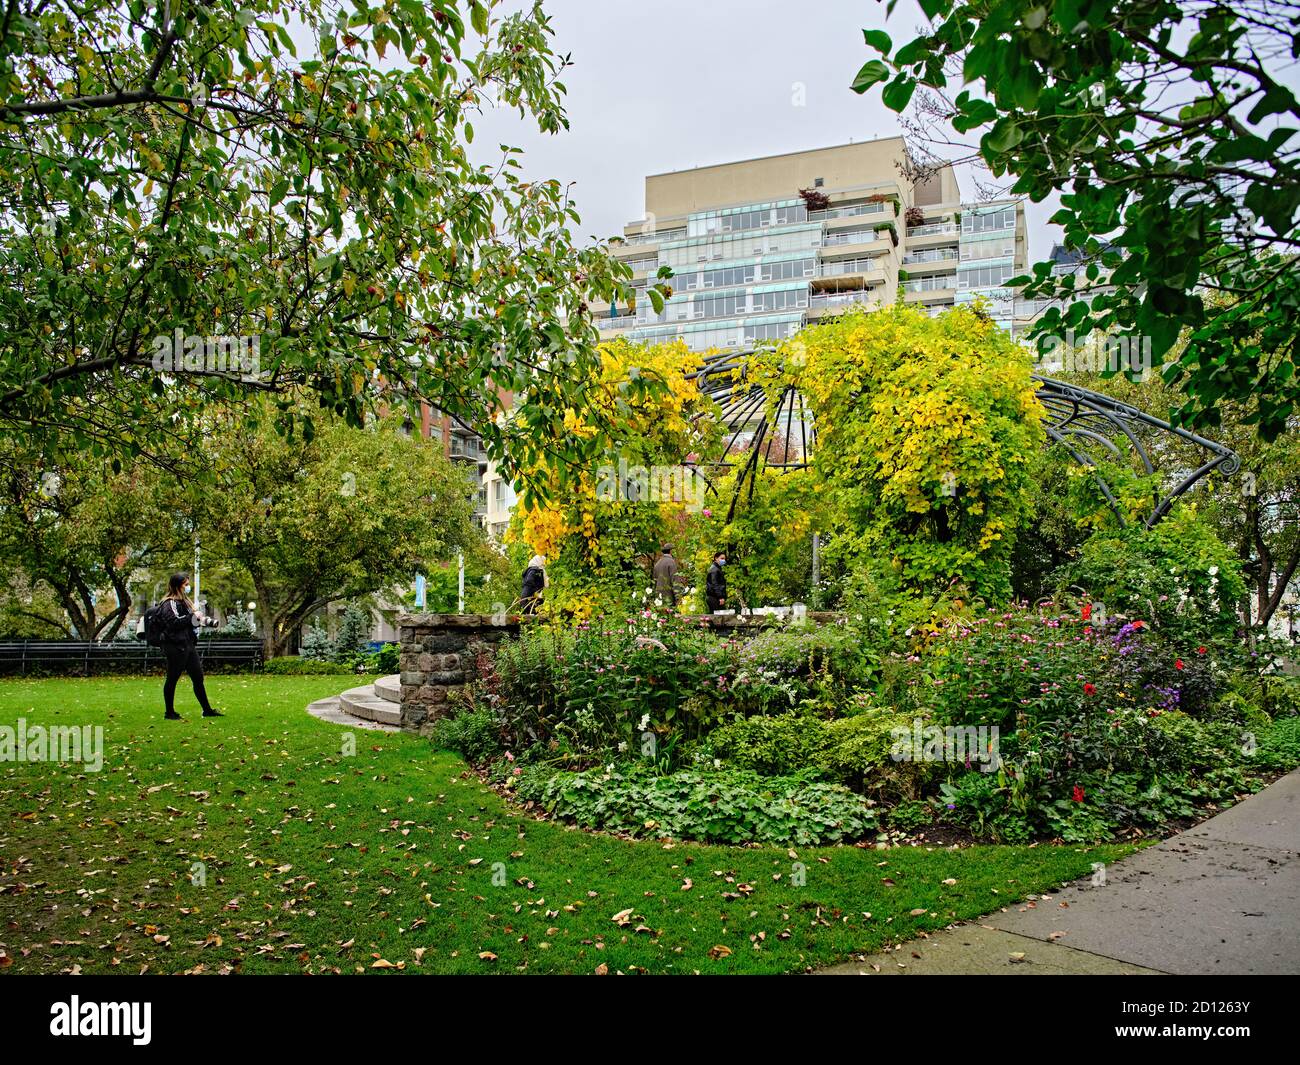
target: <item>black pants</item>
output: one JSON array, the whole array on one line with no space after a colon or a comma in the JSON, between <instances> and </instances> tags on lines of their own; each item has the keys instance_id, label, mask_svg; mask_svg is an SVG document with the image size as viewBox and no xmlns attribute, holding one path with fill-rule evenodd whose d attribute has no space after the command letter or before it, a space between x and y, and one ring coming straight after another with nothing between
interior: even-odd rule
<instances>
[{"instance_id":1,"label":"black pants","mask_svg":"<svg viewBox=\"0 0 1300 1065\"><path fill-rule=\"evenodd\" d=\"M174 695L177 684L183 673L188 673L192 683L195 695L202 709L207 712L211 709L205 689L204 676L196 643L183 644L164 643L162 647L167 661L167 673L163 691L166 711L170 713L174 712Z\"/></svg>"}]
</instances>

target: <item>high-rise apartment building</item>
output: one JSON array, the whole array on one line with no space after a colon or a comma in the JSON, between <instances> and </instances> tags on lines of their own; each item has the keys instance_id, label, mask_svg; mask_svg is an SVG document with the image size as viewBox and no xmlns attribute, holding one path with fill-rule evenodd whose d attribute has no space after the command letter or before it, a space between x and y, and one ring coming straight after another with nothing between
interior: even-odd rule
<instances>
[{"instance_id":1,"label":"high-rise apartment building","mask_svg":"<svg viewBox=\"0 0 1300 1065\"><path fill-rule=\"evenodd\" d=\"M1014 199L963 206L954 171L946 167L919 181L906 178L906 150L902 137L877 140L649 176L646 180L646 218L629 224L615 254L632 266L638 295L634 306L602 308L599 323L603 339L620 335L651 342L681 337L692 349L725 348L744 350L762 341L782 338L852 303L878 308L901 298L934 314L983 295L989 313L1009 330L1017 328L1015 295L1004 282L1027 269L1028 255L1023 205ZM671 267L673 296L658 313L643 293L663 266Z\"/></svg>"}]
</instances>

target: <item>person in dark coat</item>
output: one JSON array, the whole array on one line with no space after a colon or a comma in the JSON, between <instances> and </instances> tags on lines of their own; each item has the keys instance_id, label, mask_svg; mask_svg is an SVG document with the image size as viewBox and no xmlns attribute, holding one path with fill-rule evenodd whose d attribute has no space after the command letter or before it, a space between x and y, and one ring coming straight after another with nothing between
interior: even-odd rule
<instances>
[{"instance_id":1,"label":"person in dark coat","mask_svg":"<svg viewBox=\"0 0 1300 1065\"><path fill-rule=\"evenodd\" d=\"M186 574L176 573L169 578L168 592L162 603L164 624L161 648L167 661L167 672L164 686L165 720L181 720L180 715L174 711L174 693L181 674L187 672L204 717L224 716L211 706L205 688L205 680L197 645L197 631L205 625L215 625L216 621L202 616L188 598L189 580Z\"/></svg>"},{"instance_id":2,"label":"person in dark coat","mask_svg":"<svg viewBox=\"0 0 1300 1065\"><path fill-rule=\"evenodd\" d=\"M727 593L727 583L724 568L726 561L726 551L720 551L715 554L713 561L706 574L706 583L705 590L708 609L711 613L724 609L726 605Z\"/></svg>"},{"instance_id":3,"label":"person in dark coat","mask_svg":"<svg viewBox=\"0 0 1300 1065\"><path fill-rule=\"evenodd\" d=\"M544 589L546 585L545 557L534 554L523 574L521 588L521 613L531 615L535 614L542 603Z\"/></svg>"},{"instance_id":4,"label":"person in dark coat","mask_svg":"<svg viewBox=\"0 0 1300 1065\"><path fill-rule=\"evenodd\" d=\"M661 546L661 557L653 564L654 593L673 606L677 606L677 592L676 585L679 569L679 564L673 555L672 545L666 543Z\"/></svg>"}]
</instances>

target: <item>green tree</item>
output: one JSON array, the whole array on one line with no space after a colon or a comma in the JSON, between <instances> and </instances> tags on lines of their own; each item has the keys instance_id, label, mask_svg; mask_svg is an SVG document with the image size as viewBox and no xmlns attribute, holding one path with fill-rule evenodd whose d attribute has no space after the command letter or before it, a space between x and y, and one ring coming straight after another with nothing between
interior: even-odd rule
<instances>
[{"instance_id":1,"label":"green tree","mask_svg":"<svg viewBox=\"0 0 1300 1065\"><path fill-rule=\"evenodd\" d=\"M185 533L168 504L169 484L157 469L144 463L118 473L91 456L77 453L45 455L10 440L0 441L0 558L3 562L3 582L11 609L29 618L45 635L52 629L87 640L112 639L130 614L132 573L184 542Z\"/></svg>"},{"instance_id":2,"label":"green tree","mask_svg":"<svg viewBox=\"0 0 1300 1065\"><path fill-rule=\"evenodd\" d=\"M588 300L629 296L628 272L597 246L575 248L571 229L579 219L564 185L520 178L518 150L504 144L495 162L477 166L468 156L476 115L488 104L512 107L550 133L566 128L561 75L569 60L552 53L550 24L539 4L498 17L493 0L417 3L322 0L87 0L11 0L0 13L0 192L5 216L0 253L7 266L0 296L0 431L75 443L119 462L124 454L166 459L200 437L206 407L245 400L251 392L306 388L355 424L375 401L431 404L472 424L509 468L543 451L581 465L584 440L562 430L565 409L581 408L586 370L598 365ZM175 336L195 339L183 368L161 373ZM527 417L498 422L503 389L527 403ZM219 340L244 337L246 361L231 369ZM281 409L309 440L311 410L295 404Z\"/></svg>"},{"instance_id":3,"label":"green tree","mask_svg":"<svg viewBox=\"0 0 1300 1065\"><path fill-rule=\"evenodd\" d=\"M228 425L213 434L209 457L215 471L215 485L193 483L190 503L208 554L244 568L253 584L268 657L294 651L300 627L309 616L332 602L375 594L474 544L479 536L471 521L473 486L433 440L405 435L395 418L378 419L365 429L354 428L341 419L326 419L311 439L277 433L275 407L264 402L256 420Z\"/></svg>"},{"instance_id":4,"label":"green tree","mask_svg":"<svg viewBox=\"0 0 1300 1065\"><path fill-rule=\"evenodd\" d=\"M1184 390L1178 420L1207 426L1219 425L1221 401L1236 400L1269 441L1282 432L1300 394L1299 273L1293 260L1300 245L1300 147L1296 140L1300 103L1274 73L1295 57L1299 9L1294 2L1227 4L1214 0L919 0L930 25L898 49L883 30L865 31L867 46L885 57L866 62L852 86L860 93L882 83L884 103L893 110L918 109L912 128L933 152L977 160L1036 202L1060 192L1062 208L1051 219L1064 227L1066 246L1086 252L1090 260L1082 277L1052 277L1049 263L1037 264L1024 295L1064 299L1067 310L1048 309L1036 326L1039 335L1112 330L1148 337L1167 378ZM1175 356L1171 350L1185 330L1190 340ZM1232 300L1212 302L1205 293L1230 294ZM975 146L960 139L979 134Z\"/></svg>"}]
</instances>

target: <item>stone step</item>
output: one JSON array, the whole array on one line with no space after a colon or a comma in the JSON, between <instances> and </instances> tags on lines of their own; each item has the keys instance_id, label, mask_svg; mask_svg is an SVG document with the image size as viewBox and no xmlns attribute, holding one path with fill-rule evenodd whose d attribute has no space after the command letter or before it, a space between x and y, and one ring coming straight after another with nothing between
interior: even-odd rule
<instances>
[{"instance_id":1,"label":"stone step","mask_svg":"<svg viewBox=\"0 0 1300 1065\"><path fill-rule=\"evenodd\" d=\"M395 731L398 726L359 718L343 710L337 695L311 703L307 709L308 713L321 720L340 726L370 730Z\"/></svg>"},{"instance_id":2,"label":"stone step","mask_svg":"<svg viewBox=\"0 0 1300 1065\"><path fill-rule=\"evenodd\" d=\"M376 696L394 703L400 703L400 673L378 678L373 685Z\"/></svg>"},{"instance_id":3,"label":"stone step","mask_svg":"<svg viewBox=\"0 0 1300 1065\"><path fill-rule=\"evenodd\" d=\"M355 717L384 724L401 725L401 713L399 705L377 695L372 684L350 689L340 694L339 699L340 708Z\"/></svg>"}]
</instances>

